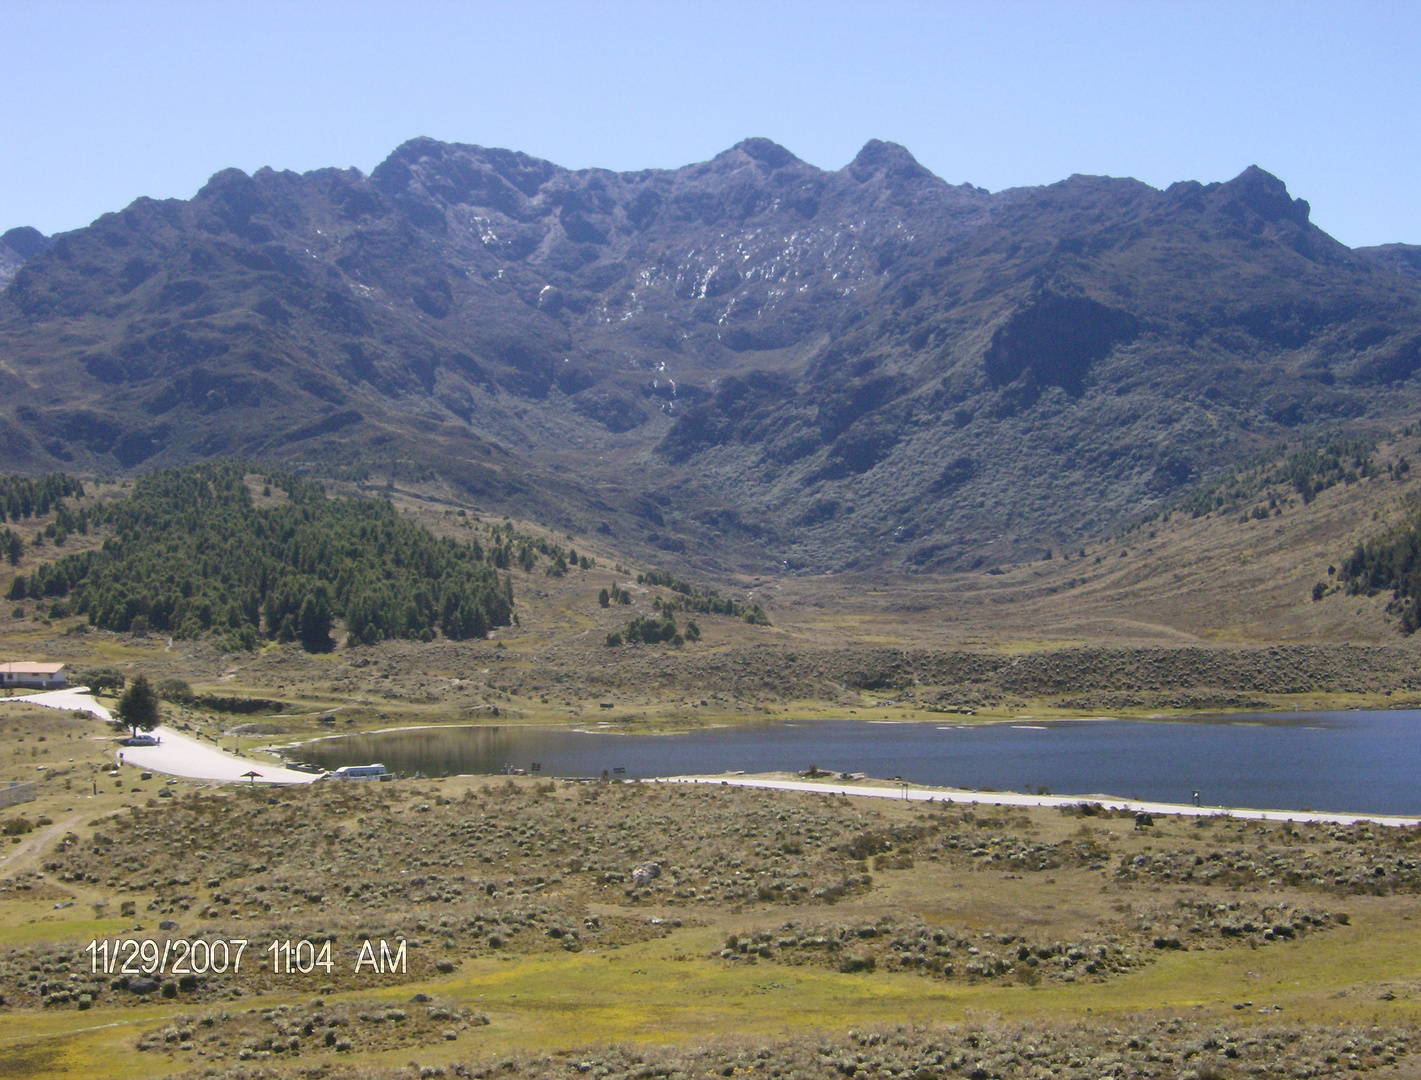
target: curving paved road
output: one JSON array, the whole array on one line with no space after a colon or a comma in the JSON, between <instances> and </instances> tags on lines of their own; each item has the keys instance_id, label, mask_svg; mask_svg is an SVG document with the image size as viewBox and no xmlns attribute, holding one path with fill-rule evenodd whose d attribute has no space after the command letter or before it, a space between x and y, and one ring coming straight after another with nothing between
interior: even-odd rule
<instances>
[{"instance_id":1,"label":"curving paved road","mask_svg":"<svg viewBox=\"0 0 1421 1080\"><path fill-rule=\"evenodd\" d=\"M161 726L151 732L161 740L157 746L137 747L122 747L120 752L123 762L148 770L181 777L225 781L249 782L248 772L254 771L259 774L254 782L266 784L303 784L313 782L315 775L285 769L279 762L254 760L223 752L186 734Z\"/></svg>"},{"instance_id":2,"label":"curving paved road","mask_svg":"<svg viewBox=\"0 0 1421 1080\"><path fill-rule=\"evenodd\" d=\"M161 740L156 747L123 747L118 753L124 762L143 769L186 778L236 782L252 782L246 774L255 770L257 783L294 784L310 783L315 776L285 769L280 763L250 759L223 752L185 734L160 726L152 733ZM83 685L58 690L0 699L0 705L10 702L22 702L60 709L86 712L105 722L114 722L111 712L95 700Z\"/></svg>"},{"instance_id":3,"label":"curving paved road","mask_svg":"<svg viewBox=\"0 0 1421 1080\"><path fill-rule=\"evenodd\" d=\"M23 696L0 698L0 704L20 702L73 711L80 711L88 713L106 722L112 722L113 718L108 709L102 706L90 695L88 686L76 686L54 691L45 691Z\"/></svg>"}]
</instances>

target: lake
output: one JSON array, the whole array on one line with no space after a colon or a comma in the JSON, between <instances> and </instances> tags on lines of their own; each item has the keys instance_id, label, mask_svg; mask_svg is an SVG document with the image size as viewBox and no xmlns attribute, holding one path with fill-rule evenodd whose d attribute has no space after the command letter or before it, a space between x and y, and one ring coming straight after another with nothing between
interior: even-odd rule
<instances>
[{"instance_id":1,"label":"lake","mask_svg":"<svg viewBox=\"0 0 1421 1080\"><path fill-rule=\"evenodd\" d=\"M1103 795L1188 804L1197 790L1204 805L1415 816L1421 813L1421 711L1348 712L1255 714L1168 721L1035 721L967 725L948 722L797 721L698 730L670 735L624 735L596 728L480 726L415 729L319 740L292 750L292 757L325 767L383 762L392 772L423 775L490 774L540 763L542 775L651 777L729 772L801 771L810 767L951 788Z\"/></svg>"}]
</instances>

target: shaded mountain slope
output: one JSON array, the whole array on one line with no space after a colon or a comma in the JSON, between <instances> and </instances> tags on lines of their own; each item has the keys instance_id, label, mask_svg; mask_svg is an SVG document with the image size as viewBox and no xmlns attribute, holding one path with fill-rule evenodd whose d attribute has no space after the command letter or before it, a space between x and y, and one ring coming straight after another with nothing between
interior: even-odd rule
<instances>
[{"instance_id":1,"label":"shaded mountain slope","mask_svg":"<svg viewBox=\"0 0 1421 1080\"><path fill-rule=\"evenodd\" d=\"M0 289L8 284L26 260L49 247L49 238L32 227L25 226L10 229L0 235Z\"/></svg>"},{"instance_id":2,"label":"shaded mountain slope","mask_svg":"<svg viewBox=\"0 0 1421 1080\"><path fill-rule=\"evenodd\" d=\"M1338 425L1379 426L1415 407L1421 355L1421 280L1392 248L1352 252L1319 231L1279 180L1253 167L1228 183L1155 189L1131 180L1076 176L1052 186L995 193L945 184L896 145L871 141L845 169L823 172L767 140L750 139L698 166L631 173L566 170L519 153L413 139L366 177L354 171L219 173L190 201L140 201L81 230L32 244L0 299L0 453L5 467L134 471L222 454L443 478L481 501L581 527L600 523L630 544L709 564L800 568L962 568L1074 541L1177 491L1245 450Z\"/></svg>"},{"instance_id":3,"label":"shaded mountain slope","mask_svg":"<svg viewBox=\"0 0 1421 1080\"><path fill-rule=\"evenodd\" d=\"M1356 253L1365 256L1386 267L1407 275L1421 277L1421 245L1397 244L1355 249Z\"/></svg>"}]
</instances>

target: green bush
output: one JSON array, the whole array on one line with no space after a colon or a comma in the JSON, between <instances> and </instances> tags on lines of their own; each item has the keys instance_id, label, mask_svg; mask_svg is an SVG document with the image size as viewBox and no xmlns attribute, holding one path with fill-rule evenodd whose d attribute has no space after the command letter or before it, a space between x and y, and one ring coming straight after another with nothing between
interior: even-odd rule
<instances>
[{"instance_id":1,"label":"green bush","mask_svg":"<svg viewBox=\"0 0 1421 1080\"><path fill-rule=\"evenodd\" d=\"M649 645L669 642L679 636L677 626L673 616L668 611L661 618L635 617L627 625L623 634L628 642L641 642Z\"/></svg>"},{"instance_id":2,"label":"green bush","mask_svg":"<svg viewBox=\"0 0 1421 1080\"><path fill-rule=\"evenodd\" d=\"M111 666L98 666L79 670L75 673L74 680L76 684L87 685L93 692L121 691L126 685L126 675L120 670Z\"/></svg>"},{"instance_id":3,"label":"green bush","mask_svg":"<svg viewBox=\"0 0 1421 1080\"><path fill-rule=\"evenodd\" d=\"M165 701L180 704L187 704L192 702L194 698L193 690L187 681L176 678L168 678L158 684L156 691L159 698Z\"/></svg>"}]
</instances>

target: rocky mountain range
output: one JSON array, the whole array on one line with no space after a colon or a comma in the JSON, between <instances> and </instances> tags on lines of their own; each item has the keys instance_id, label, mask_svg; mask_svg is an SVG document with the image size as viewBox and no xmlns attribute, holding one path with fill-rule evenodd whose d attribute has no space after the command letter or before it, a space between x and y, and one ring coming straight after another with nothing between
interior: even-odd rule
<instances>
[{"instance_id":1,"label":"rocky mountain range","mask_svg":"<svg viewBox=\"0 0 1421 1080\"><path fill-rule=\"evenodd\" d=\"M1350 251L1309 222L1309 206L1258 167L1224 183L1178 182L1162 192L1134 180L1076 175L1051 186L993 192L943 182L898 145L873 140L843 170L820 171L769 140L750 139L699 165L641 172L573 171L516 152L413 139L366 176L354 170L219 172L192 200L144 200L55 238L13 228L0 245L0 468L114 474L228 454L309 466L318 473L437 477L480 504L569 528L609 531L634 550L692 564L761 570L972 569L1075 544L1186 490L1243 454L1344 429L1366 433L1414 417L1421 392L1421 249L1400 245Z\"/></svg>"}]
</instances>

